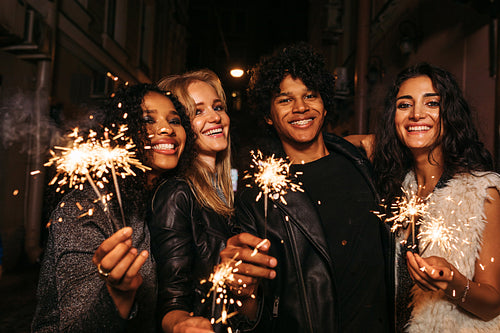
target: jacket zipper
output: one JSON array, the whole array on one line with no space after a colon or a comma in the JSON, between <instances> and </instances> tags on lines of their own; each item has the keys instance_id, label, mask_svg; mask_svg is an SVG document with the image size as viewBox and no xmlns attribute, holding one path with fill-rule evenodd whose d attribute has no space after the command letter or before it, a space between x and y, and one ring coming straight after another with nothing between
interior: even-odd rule
<instances>
[{"instance_id":1,"label":"jacket zipper","mask_svg":"<svg viewBox=\"0 0 500 333\"><path fill-rule=\"evenodd\" d=\"M279 303L280 297L278 296L276 296L274 301L273 306L272 314L273 318L277 318L278 316Z\"/></svg>"}]
</instances>

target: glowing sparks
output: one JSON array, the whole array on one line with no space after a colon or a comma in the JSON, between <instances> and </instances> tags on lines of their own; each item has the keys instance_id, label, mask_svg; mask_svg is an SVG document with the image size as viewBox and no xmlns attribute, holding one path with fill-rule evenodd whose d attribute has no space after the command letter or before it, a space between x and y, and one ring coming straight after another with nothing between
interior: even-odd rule
<instances>
[{"instance_id":1,"label":"glowing sparks","mask_svg":"<svg viewBox=\"0 0 500 333\"><path fill-rule=\"evenodd\" d=\"M460 236L466 234L466 230L470 227L470 223L462 221L454 223L448 219L455 219L456 212L462 204L462 201L457 202L450 196L443 199L449 201L452 206L449 209L448 217L443 216L442 212L432 208L437 203L432 201L431 194L424 199L418 196L411 191L407 191L403 190L404 195L396 200L391 206L392 215L387 218L382 214L375 212L379 217L392 224L391 231L394 232L401 230L406 230L401 243L404 245L408 243L408 239L410 234L412 235L412 247L416 246L414 238L416 237L419 241L420 255L423 255L426 251L435 247L439 249L440 253L444 253L453 257L450 251L456 251L458 255L464 256L463 252L459 250L461 244L470 244L468 237ZM415 225L419 225L418 235L415 235ZM473 216L468 219L473 220L477 218Z\"/></svg>"},{"instance_id":2,"label":"glowing sparks","mask_svg":"<svg viewBox=\"0 0 500 333\"><path fill-rule=\"evenodd\" d=\"M77 127L68 136L70 143L69 147L56 146L50 152L52 156L44 166L55 166L57 174L49 183L49 185L57 184L57 193L64 187L83 189L83 185L87 180L94 190L99 199L105 204L110 199L110 195L102 195L99 190L105 188L105 184L110 182L105 176L111 174L114 182L117 197L122 215L122 219L124 223L123 211L117 179L118 175L123 178L130 175L136 175L132 168L133 167L143 171L150 170L150 168L144 165L136 158L133 149L135 145L130 138L126 137L125 134L127 127L123 125L119 127L117 134L113 134L110 130L106 129L104 134L104 138L98 138L96 131L90 130L86 138L80 135ZM89 211L88 215L92 215Z\"/></svg>"},{"instance_id":3,"label":"glowing sparks","mask_svg":"<svg viewBox=\"0 0 500 333\"><path fill-rule=\"evenodd\" d=\"M391 210L393 213L391 217L385 219L385 221L392 224L391 231L395 232L401 229L407 229L410 225L411 229L407 231L405 239L402 242L402 244L407 244L410 233L412 237L412 246L415 246L415 240L416 234L415 230L416 224L420 222L422 217L426 214L428 206L427 200L429 197L423 199L411 191L407 191L403 189L403 196L395 199L397 200L391 206ZM384 215L375 213L380 217L384 217Z\"/></svg>"},{"instance_id":4,"label":"glowing sparks","mask_svg":"<svg viewBox=\"0 0 500 333\"><path fill-rule=\"evenodd\" d=\"M259 248L263 246L265 243L266 245L267 240L265 239L263 240L258 244L257 245L254 249L251 255L252 257L256 255L258 252Z\"/></svg>"},{"instance_id":5,"label":"glowing sparks","mask_svg":"<svg viewBox=\"0 0 500 333\"><path fill-rule=\"evenodd\" d=\"M444 250L448 252L452 249L459 240L454 234L455 227L449 227L445 222L443 216L435 217L427 215L426 222L421 224L419 233L417 237L420 241L423 248L421 255L429 248L434 248L432 247L437 246Z\"/></svg>"},{"instance_id":6,"label":"glowing sparks","mask_svg":"<svg viewBox=\"0 0 500 333\"><path fill-rule=\"evenodd\" d=\"M290 177L290 167L291 163L282 158L275 158L273 154L271 157L264 158L260 151L255 152L251 150L252 160L251 168L256 169L253 175L248 174L243 178L249 178L253 177L254 181L259 187L261 191L255 200L258 201L262 195L270 195L274 200L279 199L284 204L288 204L284 198L284 196L288 190L304 192L300 183L294 183Z\"/></svg>"},{"instance_id":7,"label":"glowing sparks","mask_svg":"<svg viewBox=\"0 0 500 333\"><path fill-rule=\"evenodd\" d=\"M397 199L395 203L390 207L393 212L392 217L386 219L386 222L393 222L391 229L393 232L400 228L406 228L406 227L410 220L423 216L427 212L428 205L423 199L411 192L403 190L405 195Z\"/></svg>"},{"instance_id":8,"label":"glowing sparks","mask_svg":"<svg viewBox=\"0 0 500 333\"><path fill-rule=\"evenodd\" d=\"M257 169L251 174L247 173L244 178L253 178L255 183L260 189L260 191L256 198L257 202L264 194L264 238L267 238L267 214L268 198L270 194L273 200L279 199L285 206L287 203L283 196L289 191L287 190L305 192L301 187L302 183L294 183L290 177L290 167L291 163L282 158L274 158L274 154L270 157L264 158L260 151L255 152L251 150L252 160L252 164L249 166L253 169Z\"/></svg>"},{"instance_id":9,"label":"glowing sparks","mask_svg":"<svg viewBox=\"0 0 500 333\"><path fill-rule=\"evenodd\" d=\"M237 314L237 310L228 314L228 306L234 304L240 307L242 306L241 301L233 299L228 291L228 284L230 283L237 282L241 284L241 280L236 282L234 274L238 271L238 267L242 261L234 259L238 256L238 252L232 260L218 265L215 267L214 271L207 280L202 280L201 284L208 282L212 283L211 287L202 303L212 295L212 314L211 323L221 323L228 326L228 321L226 320ZM216 304L222 306L221 316L219 318L215 318L215 310ZM232 332L229 326L228 327L228 332ZM237 292L241 292L239 288Z\"/></svg>"},{"instance_id":10,"label":"glowing sparks","mask_svg":"<svg viewBox=\"0 0 500 333\"><path fill-rule=\"evenodd\" d=\"M57 146L50 152L52 156L44 166L56 165L57 174L49 184L52 185L57 182L59 188L66 185L72 188L84 183L88 179L87 175L90 175L97 180L97 183L105 183L109 181L102 175L109 174L111 169L120 170L117 174L123 177L130 175L135 175L132 166L144 171L151 169L141 164L139 160L135 158L135 152L130 149L136 147L131 140L123 136L118 136L121 142L113 144L110 139L96 139L97 133L91 130L86 139L78 135L78 129L75 129L68 137L73 138L72 147L63 147ZM120 132L126 131L126 127L121 127ZM54 150L58 150L57 154Z\"/></svg>"},{"instance_id":11,"label":"glowing sparks","mask_svg":"<svg viewBox=\"0 0 500 333\"><path fill-rule=\"evenodd\" d=\"M12 196L17 196L19 194L19 190L17 189L15 189L12 194L14 195Z\"/></svg>"}]
</instances>

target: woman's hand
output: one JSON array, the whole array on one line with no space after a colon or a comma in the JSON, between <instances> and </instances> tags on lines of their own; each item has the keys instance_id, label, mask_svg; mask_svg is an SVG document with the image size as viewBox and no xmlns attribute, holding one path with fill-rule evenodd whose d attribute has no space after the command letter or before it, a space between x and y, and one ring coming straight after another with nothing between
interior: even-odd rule
<instances>
[{"instance_id":1,"label":"woman's hand","mask_svg":"<svg viewBox=\"0 0 500 333\"><path fill-rule=\"evenodd\" d=\"M409 272L412 278L421 289L428 291L447 290L450 284L454 279L455 271L458 272L454 267L443 258L434 256L423 259L417 254L407 251L407 263Z\"/></svg>"},{"instance_id":2,"label":"woman's hand","mask_svg":"<svg viewBox=\"0 0 500 333\"><path fill-rule=\"evenodd\" d=\"M105 281L109 292L122 318L128 317L134 301L136 292L143 280L139 271L149 255L148 251L142 251L139 255L136 248L132 247L132 228L126 227L117 232L107 239L103 241L94 254L93 258L93 262L96 266L99 274Z\"/></svg>"}]
</instances>

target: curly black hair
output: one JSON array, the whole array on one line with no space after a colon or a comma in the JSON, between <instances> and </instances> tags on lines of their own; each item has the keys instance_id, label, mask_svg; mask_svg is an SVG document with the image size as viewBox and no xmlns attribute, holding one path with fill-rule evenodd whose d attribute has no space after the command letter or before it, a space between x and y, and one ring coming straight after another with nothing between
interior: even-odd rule
<instances>
[{"instance_id":1,"label":"curly black hair","mask_svg":"<svg viewBox=\"0 0 500 333\"><path fill-rule=\"evenodd\" d=\"M171 92L166 92L152 84L138 84L120 88L105 101L104 106L96 116L102 128L115 129L122 125L128 126L127 136L132 139L136 146L135 151L136 156L144 165L146 162L146 151L145 147L149 145L150 141L143 116L143 111L142 107L145 95L151 92L156 92L164 95L171 100L181 119L181 123L186 133L186 141L183 153L181 155L177 168L163 174L160 178L156 180L156 185L165 178L174 175L182 175L193 161L195 152L194 147L195 135L193 131L188 117L183 106ZM126 203L123 207L130 212L135 211L144 212L145 207L144 205L147 201L149 192L146 181L146 174L140 170L136 170L137 176L124 178L120 180L120 188L124 189L121 193Z\"/></svg>"},{"instance_id":2,"label":"curly black hair","mask_svg":"<svg viewBox=\"0 0 500 333\"><path fill-rule=\"evenodd\" d=\"M442 146L444 161L444 169L443 176L448 179L458 173L493 170L493 163L491 155L479 140L478 133L474 123L471 110L456 80L451 73L439 67L426 63L419 63L401 71L386 96L384 111L377 124L373 163L375 172L375 182L382 198L386 199L388 203L392 202L395 198L401 195L401 185L405 176L414 166L414 160L411 151L399 140L395 126L396 100L400 87L406 80L417 77L426 76L430 78L434 88L440 96L440 116L443 135L432 146L428 158L431 163L438 163L432 159L432 150Z\"/></svg>"},{"instance_id":3,"label":"curly black hair","mask_svg":"<svg viewBox=\"0 0 500 333\"><path fill-rule=\"evenodd\" d=\"M322 56L313 50L311 46L302 42L285 47L277 51L270 56L262 58L260 62L251 70L251 76L248 90L247 90L250 106L265 118L269 118L272 99L280 92L280 85L283 79L290 74L293 79L301 79L308 88L319 93L323 101L326 110L333 115L335 111L334 104L334 89L335 79L333 75L326 69L324 60Z\"/></svg>"}]
</instances>

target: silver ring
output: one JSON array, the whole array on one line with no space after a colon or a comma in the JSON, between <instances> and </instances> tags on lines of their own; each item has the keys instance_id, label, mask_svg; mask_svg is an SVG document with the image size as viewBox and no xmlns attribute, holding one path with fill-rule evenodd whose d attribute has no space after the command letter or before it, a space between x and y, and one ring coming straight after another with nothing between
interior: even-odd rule
<instances>
[{"instance_id":1,"label":"silver ring","mask_svg":"<svg viewBox=\"0 0 500 333\"><path fill-rule=\"evenodd\" d=\"M102 270L102 269L100 262L97 266L98 271L99 275L105 278L107 278L109 276L110 272L106 272Z\"/></svg>"}]
</instances>

